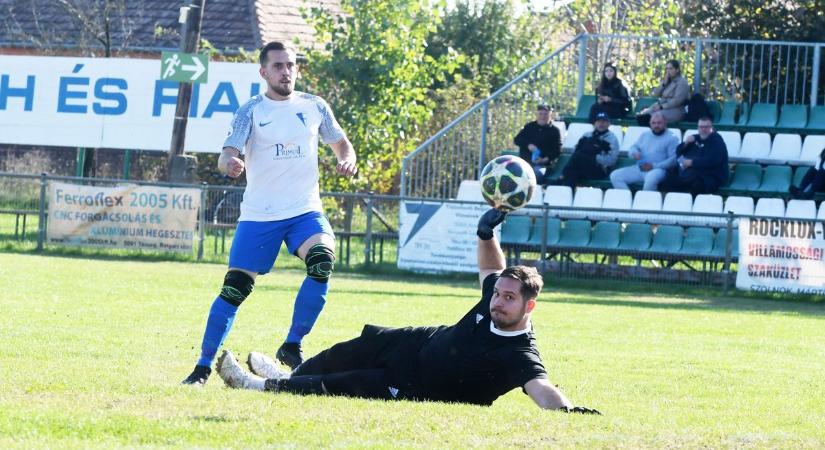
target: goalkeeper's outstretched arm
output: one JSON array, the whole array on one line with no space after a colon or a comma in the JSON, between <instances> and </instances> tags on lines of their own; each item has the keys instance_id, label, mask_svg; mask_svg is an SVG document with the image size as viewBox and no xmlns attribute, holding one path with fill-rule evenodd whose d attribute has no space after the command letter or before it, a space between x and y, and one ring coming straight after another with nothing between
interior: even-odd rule
<instances>
[{"instance_id":1,"label":"goalkeeper's outstretched arm","mask_svg":"<svg viewBox=\"0 0 825 450\"><path fill-rule=\"evenodd\" d=\"M546 378L536 378L524 384L524 390L541 409L559 410L566 413L593 414L602 415L598 410L584 407L577 407L572 404L557 387L553 386Z\"/></svg>"},{"instance_id":2,"label":"goalkeeper's outstretched arm","mask_svg":"<svg viewBox=\"0 0 825 450\"><path fill-rule=\"evenodd\" d=\"M482 285L487 276L494 273L503 271L506 267L506 260L498 242L493 233L493 229L503 221L506 213L495 209L492 209L483 214L479 221L477 234L478 236L477 253L478 257L479 280Z\"/></svg>"}]
</instances>

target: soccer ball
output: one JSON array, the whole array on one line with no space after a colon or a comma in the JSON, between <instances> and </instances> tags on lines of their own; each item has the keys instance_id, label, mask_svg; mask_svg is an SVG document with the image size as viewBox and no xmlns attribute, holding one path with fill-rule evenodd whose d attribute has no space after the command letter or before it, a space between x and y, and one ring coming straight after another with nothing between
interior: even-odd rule
<instances>
[{"instance_id":1,"label":"soccer ball","mask_svg":"<svg viewBox=\"0 0 825 450\"><path fill-rule=\"evenodd\" d=\"M521 208L529 202L536 188L536 179L532 167L525 161L517 156L503 155L489 161L482 171L480 178L481 192L486 201L495 208L506 211L511 211Z\"/></svg>"}]
</instances>

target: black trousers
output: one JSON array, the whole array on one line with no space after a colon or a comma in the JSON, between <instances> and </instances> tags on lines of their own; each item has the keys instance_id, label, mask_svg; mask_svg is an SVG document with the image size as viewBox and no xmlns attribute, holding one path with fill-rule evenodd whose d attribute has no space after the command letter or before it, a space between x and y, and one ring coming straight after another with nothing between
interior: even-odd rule
<instances>
[{"instance_id":1,"label":"black trousers","mask_svg":"<svg viewBox=\"0 0 825 450\"><path fill-rule=\"evenodd\" d=\"M569 161L563 170L561 184L574 188L583 180L598 179L606 178L607 174L602 167L595 161L595 157L588 157L574 154Z\"/></svg>"},{"instance_id":2,"label":"black trousers","mask_svg":"<svg viewBox=\"0 0 825 450\"><path fill-rule=\"evenodd\" d=\"M690 193L694 196L701 194L712 194L718 191L719 187L719 183L710 178L701 177L697 177L687 180L679 177L678 171L669 171L665 179L659 184L659 190L663 192L686 192Z\"/></svg>"},{"instance_id":3,"label":"black trousers","mask_svg":"<svg viewBox=\"0 0 825 450\"><path fill-rule=\"evenodd\" d=\"M348 341L336 344L304 362L295 369L290 378L277 383L277 390L305 395L337 395L388 400L393 399L424 400L428 398L427 394L415 384L416 354L426 340L437 328L386 328L366 325L360 336Z\"/></svg>"},{"instance_id":4,"label":"black trousers","mask_svg":"<svg viewBox=\"0 0 825 450\"><path fill-rule=\"evenodd\" d=\"M800 184L799 189L800 191L821 192L825 191L825 169L812 168L807 171Z\"/></svg>"}]
</instances>

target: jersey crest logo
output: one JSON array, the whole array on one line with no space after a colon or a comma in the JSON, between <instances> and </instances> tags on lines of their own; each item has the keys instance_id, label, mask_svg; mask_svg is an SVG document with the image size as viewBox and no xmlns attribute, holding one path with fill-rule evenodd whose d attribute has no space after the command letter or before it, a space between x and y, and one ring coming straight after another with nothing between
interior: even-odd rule
<instances>
[{"instance_id":1,"label":"jersey crest logo","mask_svg":"<svg viewBox=\"0 0 825 450\"><path fill-rule=\"evenodd\" d=\"M304 116L302 112L299 112L295 114L301 121L304 126L306 126L306 121Z\"/></svg>"},{"instance_id":2,"label":"jersey crest logo","mask_svg":"<svg viewBox=\"0 0 825 450\"><path fill-rule=\"evenodd\" d=\"M476 316L476 323L478 324L484 318L483 315L477 313Z\"/></svg>"}]
</instances>

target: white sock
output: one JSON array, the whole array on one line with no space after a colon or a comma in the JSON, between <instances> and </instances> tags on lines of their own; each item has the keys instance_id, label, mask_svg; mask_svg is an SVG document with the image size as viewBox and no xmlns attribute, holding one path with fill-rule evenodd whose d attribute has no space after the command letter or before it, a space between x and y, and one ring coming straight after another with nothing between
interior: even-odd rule
<instances>
[{"instance_id":1,"label":"white sock","mask_svg":"<svg viewBox=\"0 0 825 450\"><path fill-rule=\"evenodd\" d=\"M265 384L265 379L257 376L251 375L248 383L246 387L252 390L263 391Z\"/></svg>"}]
</instances>

